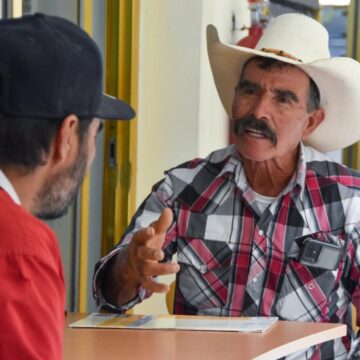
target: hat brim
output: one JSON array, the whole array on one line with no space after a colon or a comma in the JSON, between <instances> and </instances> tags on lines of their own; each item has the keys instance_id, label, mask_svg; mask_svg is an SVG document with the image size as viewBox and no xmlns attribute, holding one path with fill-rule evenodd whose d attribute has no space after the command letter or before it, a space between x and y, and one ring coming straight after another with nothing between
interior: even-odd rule
<instances>
[{"instance_id":1,"label":"hat brim","mask_svg":"<svg viewBox=\"0 0 360 360\"><path fill-rule=\"evenodd\" d=\"M135 117L135 112L130 105L114 97L104 94L103 94L101 98L100 104L96 113L95 116L102 119L121 120L127 120L131 119Z\"/></svg>"},{"instance_id":2,"label":"hat brim","mask_svg":"<svg viewBox=\"0 0 360 360\"><path fill-rule=\"evenodd\" d=\"M360 90L360 64L351 58L337 57L321 60L307 64L271 53L239 46L226 45L220 42L216 28L210 24L207 29L207 43L209 60L217 90L222 103L229 117L232 117L231 109L236 87L238 83L243 66L248 59L255 56L267 57L298 66L314 80L320 91L321 105L325 111L325 118L321 125L303 142L323 152L326 152L346 147L360 140L360 122L357 118L360 113L360 102L357 98Z\"/></svg>"}]
</instances>

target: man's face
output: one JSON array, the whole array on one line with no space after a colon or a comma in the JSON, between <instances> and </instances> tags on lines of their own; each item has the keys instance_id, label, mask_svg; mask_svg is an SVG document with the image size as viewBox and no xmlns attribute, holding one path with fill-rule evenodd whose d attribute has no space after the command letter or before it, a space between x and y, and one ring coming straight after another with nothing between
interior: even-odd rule
<instances>
[{"instance_id":1,"label":"man's face","mask_svg":"<svg viewBox=\"0 0 360 360\"><path fill-rule=\"evenodd\" d=\"M309 135L310 117L307 108L307 104L310 78L302 71L296 67L288 66L280 68L262 69L254 62L250 62L245 69L243 76L238 85L232 106L232 112L236 137L236 143L239 151L243 158L255 161L264 161L272 159L281 159L296 151L300 141Z\"/></svg>"},{"instance_id":2,"label":"man's face","mask_svg":"<svg viewBox=\"0 0 360 360\"><path fill-rule=\"evenodd\" d=\"M86 134L84 135L82 143L79 147L78 155L70 166L62 172L55 175L46 182L36 199L34 208L32 212L37 217L44 220L48 220L58 218L64 215L75 198L82 183L86 171L91 164L95 156L96 150L95 142L100 123L98 119L94 119L91 123Z\"/></svg>"}]
</instances>

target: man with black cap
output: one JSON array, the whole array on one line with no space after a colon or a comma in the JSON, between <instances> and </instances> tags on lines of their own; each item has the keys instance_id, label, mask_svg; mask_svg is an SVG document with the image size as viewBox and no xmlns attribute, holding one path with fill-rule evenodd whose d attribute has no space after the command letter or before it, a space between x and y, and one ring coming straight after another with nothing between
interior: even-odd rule
<instances>
[{"instance_id":1,"label":"man with black cap","mask_svg":"<svg viewBox=\"0 0 360 360\"><path fill-rule=\"evenodd\" d=\"M360 358L359 334L355 335L351 321L352 303L357 307L359 325L360 300L360 174L327 158L323 153L350 145L360 139L360 64L354 59L330 57L327 31L319 22L301 14L285 14L272 19L255 49L221 44L215 26L209 25L207 31L208 54L213 75L220 98L233 124L235 144L213 152L204 159L195 159L169 170L137 211L119 246L98 263L94 279L94 290L99 305L115 311L124 311L151 294L168 290L168 286L157 281L156 276L177 272L174 303L174 313L226 316L276 316L283 320L344 323L348 325L347 336L292 354L288 359L333 359ZM179 265L169 262L176 252Z\"/></svg>"},{"instance_id":2,"label":"man with black cap","mask_svg":"<svg viewBox=\"0 0 360 360\"><path fill-rule=\"evenodd\" d=\"M0 267L1 281L0 304L2 313L0 324L0 359L62 359L62 339L65 304L65 290L62 264L55 234L46 224L37 219L53 219L63 215L74 198L81 183L86 170L94 159L96 138L100 125L100 118L113 119L130 119L135 116L132 108L123 102L102 94L102 61L97 45L83 30L65 19L39 14L0 21L0 46L3 50L0 55Z\"/></svg>"}]
</instances>

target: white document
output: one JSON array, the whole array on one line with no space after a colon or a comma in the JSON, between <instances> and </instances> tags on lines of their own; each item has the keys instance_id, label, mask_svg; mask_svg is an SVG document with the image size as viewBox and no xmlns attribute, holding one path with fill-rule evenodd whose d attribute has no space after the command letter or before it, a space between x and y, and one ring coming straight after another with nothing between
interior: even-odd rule
<instances>
[{"instance_id":1,"label":"white document","mask_svg":"<svg viewBox=\"0 0 360 360\"><path fill-rule=\"evenodd\" d=\"M181 330L214 331L252 332L265 332L279 319L276 317L221 317L170 315L130 315L108 314L94 313L69 325L70 327L83 328L110 328L133 329L164 329Z\"/></svg>"}]
</instances>

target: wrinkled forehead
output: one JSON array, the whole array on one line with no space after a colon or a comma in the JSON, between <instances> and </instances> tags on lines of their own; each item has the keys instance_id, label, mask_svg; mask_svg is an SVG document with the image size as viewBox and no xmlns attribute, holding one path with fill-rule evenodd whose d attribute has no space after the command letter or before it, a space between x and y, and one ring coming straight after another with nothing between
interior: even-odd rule
<instances>
[{"instance_id":1,"label":"wrinkled forehead","mask_svg":"<svg viewBox=\"0 0 360 360\"><path fill-rule=\"evenodd\" d=\"M305 75L306 78L310 81L309 75L296 65L270 58L260 56L256 56L248 59L244 64L241 70L240 79L242 79L248 68L251 65L255 66L260 69L265 71L272 72L276 72L289 69L293 69L294 71Z\"/></svg>"}]
</instances>

